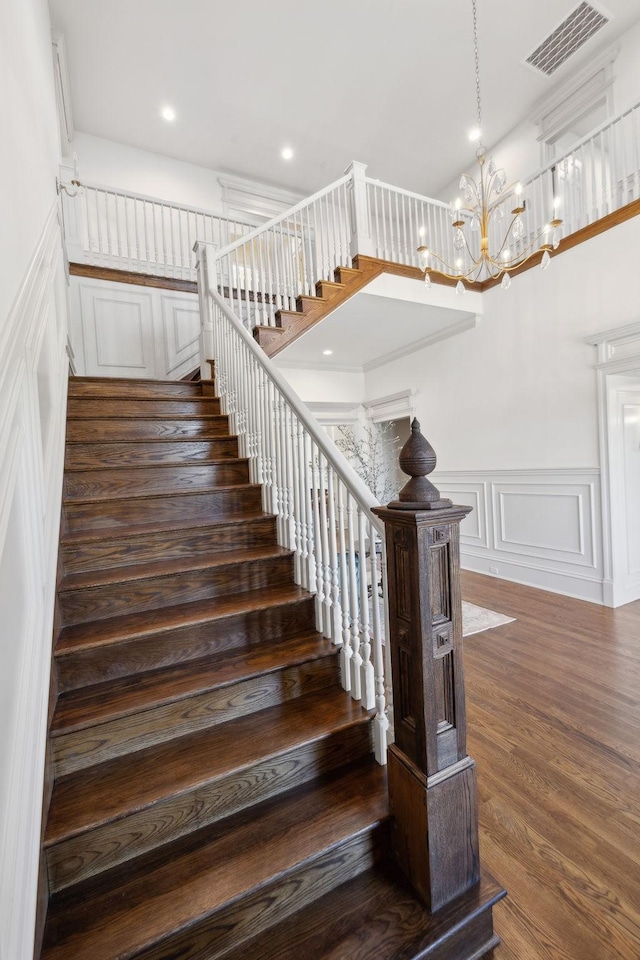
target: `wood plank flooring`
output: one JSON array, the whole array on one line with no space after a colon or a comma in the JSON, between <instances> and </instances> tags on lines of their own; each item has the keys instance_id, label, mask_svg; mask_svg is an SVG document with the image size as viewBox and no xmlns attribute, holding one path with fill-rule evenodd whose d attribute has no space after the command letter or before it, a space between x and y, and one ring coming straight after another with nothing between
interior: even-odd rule
<instances>
[{"instance_id":1,"label":"wood plank flooring","mask_svg":"<svg viewBox=\"0 0 640 960\"><path fill-rule=\"evenodd\" d=\"M495 960L640 960L640 601L614 610L467 572L462 575L464 599L516 618L514 622L465 639L469 752L478 766L482 864L508 889L508 897L494 908L495 929L503 941L490 955Z\"/></svg>"}]
</instances>

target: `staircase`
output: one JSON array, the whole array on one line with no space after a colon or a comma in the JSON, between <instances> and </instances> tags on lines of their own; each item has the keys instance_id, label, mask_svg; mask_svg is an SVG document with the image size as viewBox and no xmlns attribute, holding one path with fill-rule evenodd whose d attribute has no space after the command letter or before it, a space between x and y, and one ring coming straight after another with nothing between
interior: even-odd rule
<instances>
[{"instance_id":1,"label":"staircase","mask_svg":"<svg viewBox=\"0 0 640 960\"><path fill-rule=\"evenodd\" d=\"M280 309L274 313L274 325L256 325L253 329L254 337L269 356L274 356L360 291L381 274L386 273L422 280L423 272L417 268L357 254L353 259L353 267L339 266L335 268L333 281L321 280L315 284L316 296L297 296L295 311Z\"/></svg>"},{"instance_id":2,"label":"staircase","mask_svg":"<svg viewBox=\"0 0 640 960\"><path fill-rule=\"evenodd\" d=\"M335 648L316 631L313 598L293 583L291 554L276 544L275 518L262 512L261 488L249 482L248 468L213 395L213 383L70 379L59 593L59 631L54 653L59 694L49 737L56 774L43 843L50 895L41 960L270 960L298 957L301 948L311 958L456 958L470 956L455 946L457 918L470 911L478 916L477 943L488 942L485 911L497 892L485 882L433 916L420 905L389 861L389 819L385 772L371 756L371 717L339 687Z\"/></svg>"}]
</instances>

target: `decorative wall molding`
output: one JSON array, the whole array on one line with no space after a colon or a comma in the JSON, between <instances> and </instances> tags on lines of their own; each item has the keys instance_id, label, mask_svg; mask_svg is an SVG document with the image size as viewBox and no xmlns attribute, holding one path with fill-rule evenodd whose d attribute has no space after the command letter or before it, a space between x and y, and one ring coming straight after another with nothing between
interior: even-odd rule
<instances>
[{"instance_id":1,"label":"decorative wall molding","mask_svg":"<svg viewBox=\"0 0 640 960\"><path fill-rule=\"evenodd\" d=\"M463 522L461 528L461 555L463 567L599 603L603 602L603 570L601 536L600 487L600 472L597 468L561 469L438 472L433 474L434 481L444 497L473 507L473 511Z\"/></svg>"},{"instance_id":2,"label":"decorative wall molding","mask_svg":"<svg viewBox=\"0 0 640 960\"><path fill-rule=\"evenodd\" d=\"M584 342L597 348L597 360L596 369L609 373L623 372L640 364L640 321L634 322L587 337Z\"/></svg>"},{"instance_id":3,"label":"decorative wall molding","mask_svg":"<svg viewBox=\"0 0 640 960\"><path fill-rule=\"evenodd\" d=\"M240 214L244 215L248 214L263 219L269 219L282 213L304 199L304 195L279 188L267 186L241 177L225 176L217 179L222 188L222 198L225 215L232 216Z\"/></svg>"},{"instance_id":4,"label":"decorative wall molding","mask_svg":"<svg viewBox=\"0 0 640 960\"><path fill-rule=\"evenodd\" d=\"M604 579L604 603L615 608L640 596L640 584L629 578L625 560L628 550L629 532L626 521L626 495L624 487L623 428L618 406L621 393L632 389L637 390L640 383L640 320L584 338L585 342L597 348L597 361L595 365L598 405L598 423L602 478L601 483L601 503Z\"/></svg>"},{"instance_id":5,"label":"decorative wall molding","mask_svg":"<svg viewBox=\"0 0 640 960\"><path fill-rule=\"evenodd\" d=\"M403 391L366 401L364 406L367 417L374 422L382 422L409 417L413 418L415 414L416 399L418 392L415 388Z\"/></svg>"},{"instance_id":6,"label":"decorative wall molding","mask_svg":"<svg viewBox=\"0 0 640 960\"><path fill-rule=\"evenodd\" d=\"M347 401L313 401L304 403L311 412L318 422L324 426L348 424L356 423L362 420L363 416L363 408L361 404Z\"/></svg>"},{"instance_id":7,"label":"decorative wall molding","mask_svg":"<svg viewBox=\"0 0 640 960\"><path fill-rule=\"evenodd\" d=\"M574 121L578 119L604 99L606 99L608 117L613 113L613 101L612 94L614 78L614 64L619 52L618 45L606 49L599 55L590 59L585 67L576 72L550 94L539 100L531 113L531 121L540 128L539 141L548 142L553 140Z\"/></svg>"},{"instance_id":8,"label":"decorative wall molding","mask_svg":"<svg viewBox=\"0 0 640 960\"><path fill-rule=\"evenodd\" d=\"M76 370L79 375L178 379L199 365L200 314L197 294L72 276L71 281L71 342L75 357Z\"/></svg>"},{"instance_id":9,"label":"decorative wall molding","mask_svg":"<svg viewBox=\"0 0 640 960\"><path fill-rule=\"evenodd\" d=\"M0 725L4 733L0 747L0 925L4 955L15 960L31 960L33 953L38 875L51 646L61 496L68 360L66 282L57 205L54 204L11 312L2 325L0 359L0 616L3 626L0 636L0 654L3 666L0 678Z\"/></svg>"},{"instance_id":10,"label":"decorative wall molding","mask_svg":"<svg viewBox=\"0 0 640 960\"><path fill-rule=\"evenodd\" d=\"M404 346L381 357L363 364L362 369L366 372L376 369L442 341L476 328L480 318L478 314L462 319L428 336Z\"/></svg>"}]
</instances>

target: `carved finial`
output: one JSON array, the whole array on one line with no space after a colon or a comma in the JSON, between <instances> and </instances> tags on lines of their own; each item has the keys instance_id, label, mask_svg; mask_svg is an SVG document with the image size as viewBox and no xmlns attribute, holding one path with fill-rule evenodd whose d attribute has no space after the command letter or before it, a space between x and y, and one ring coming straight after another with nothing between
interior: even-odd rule
<instances>
[{"instance_id":1,"label":"carved finial","mask_svg":"<svg viewBox=\"0 0 640 960\"><path fill-rule=\"evenodd\" d=\"M390 509L437 509L451 506L451 500L441 499L438 490L426 477L435 469L437 458L433 448L421 432L419 423L415 417L412 423L410 436L400 452L399 463L403 472L412 477L399 493L399 500L389 504Z\"/></svg>"}]
</instances>

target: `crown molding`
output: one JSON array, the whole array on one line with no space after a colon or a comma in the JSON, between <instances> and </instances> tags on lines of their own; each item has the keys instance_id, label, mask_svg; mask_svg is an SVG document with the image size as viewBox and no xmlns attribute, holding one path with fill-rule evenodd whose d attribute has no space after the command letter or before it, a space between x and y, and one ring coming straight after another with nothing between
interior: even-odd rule
<instances>
[{"instance_id":1,"label":"crown molding","mask_svg":"<svg viewBox=\"0 0 640 960\"><path fill-rule=\"evenodd\" d=\"M384 356L363 364L363 371L368 372L386 365L394 361L419 351L456 335L476 328L479 321L479 316L475 315L463 319L428 336L404 346Z\"/></svg>"},{"instance_id":2,"label":"crown molding","mask_svg":"<svg viewBox=\"0 0 640 960\"><path fill-rule=\"evenodd\" d=\"M364 370L362 365L332 363L331 365L318 361L302 361L298 362L284 359L274 358L274 362L278 368L287 369L322 371L326 373L339 372L357 373L362 374Z\"/></svg>"},{"instance_id":3,"label":"crown molding","mask_svg":"<svg viewBox=\"0 0 640 960\"><path fill-rule=\"evenodd\" d=\"M302 200L304 196L298 193L232 175L225 175L217 178L222 190L222 200L225 213L238 212L255 216L270 218L279 215Z\"/></svg>"}]
</instances>

